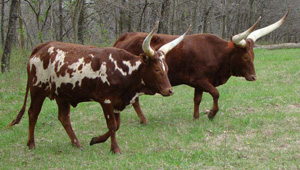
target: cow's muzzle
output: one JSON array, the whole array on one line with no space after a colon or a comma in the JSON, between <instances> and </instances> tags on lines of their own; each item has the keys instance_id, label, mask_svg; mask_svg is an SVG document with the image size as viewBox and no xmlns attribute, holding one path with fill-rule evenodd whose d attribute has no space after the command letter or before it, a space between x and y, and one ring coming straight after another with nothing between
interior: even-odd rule
<instances>
[{"instance_id":1,"label":"cow's muzzle","mask_svg":"<svg viewBox=\"0 0 300 170\"><path fill-rule=\"evenodd\" d=\"M245 77L246 79L246 80L250 81L254 81L258 78L257 77L256 75L250 75Z\"/></svg>"},{"instance_id":2,"label":"cow's muzzle","mask_svg":"<svg viewBox=\"0 0 300 170\"><path fill-rule=\"evenodd\" d=\"M163 90L162 90L160 94L164 96L170 96L174 94L174 90L171 86L171 88L167 88Z\"/></svg>"}]
</instances>

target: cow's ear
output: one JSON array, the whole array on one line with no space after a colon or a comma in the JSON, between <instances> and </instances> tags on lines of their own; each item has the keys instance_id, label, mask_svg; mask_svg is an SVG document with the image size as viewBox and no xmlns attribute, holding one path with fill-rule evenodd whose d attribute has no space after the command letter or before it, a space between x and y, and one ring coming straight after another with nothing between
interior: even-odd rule
<instances>
[{"instance_id":1,"label":"cow's ear","mask_svg":"<svg viewBox=\"0 0 300 170\"><path fill-rule=\"evenodd\" d=\"M149 65L150 59L147 55L142 54L144 55L141 55L143 62L143 63L147 65L148 63Z\"/></svg>"}]
</instances>

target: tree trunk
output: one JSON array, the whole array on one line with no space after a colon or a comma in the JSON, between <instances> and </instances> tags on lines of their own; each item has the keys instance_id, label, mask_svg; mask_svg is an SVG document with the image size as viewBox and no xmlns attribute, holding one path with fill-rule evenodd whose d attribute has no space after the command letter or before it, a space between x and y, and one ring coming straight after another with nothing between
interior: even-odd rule
<instances>
[{"instance_id":1,"label":"tree trunk","mask_svg":"<svg viewBox=\"0 0 300 170\"><path fill-rule=\"evenodd\" d=\"M204 4L203 17L202 15L203 20L202 27L202 33L208 33L208 26L207 22L209 13L212 7L210 5L209 7L208 0L205 0Z\"/></svg>"},{"instance_id":2,"label":"tree trunk","mask_svg":"<svg viewBox=\"0 0 300 170\"><path fill-rule=\"evenodd\" d=\"M148 4L147 0L145 0L143 9L141 14L140 17L139 21L138 28L137 30L141 32L142 30L142 22L145 16L144 14Z\"/></svg>"},{"instance_id":3,"label":"tree trunk","mask_svg":"<svg viewBox=\"0 0 300 170\"><path fill-rule=\"evenodd\" d=\"M85 0L83 0L82 4L83 2L82 8L79 15L78 26L78 41L80 44L84 44L84 36L85 20L85 5L84 7Z\"/></svg>"},{"instance_id":4,"label":"tree trunk","mask_svg":"<svg viewBox=\"0 0 300 170\"><path fill-rule=\"evenodd\" d=\"M168 30L168 24L170 9L170 0L163 0L162 5L161 11L160 22L157 32L160 33L168 34L169 33Z\"/></svg>"},{"instance_id":5,"label":"tree trunk","mask_svg":"<svg viewBox=\"0 0 300 170\"><path fill-rule=\"evenodd\" d=\"M171 23L171 33L173 36L174 32L174 24L175 20L174 22L175 18L175 8L176 0L173 0L172 10Z\"/></svg>"},{"instance_id":6,"label":"tree trunk","mask_svg":"<svg viewBox=\"0 0 300 170\"><path fill-rule=\"evenodd\" d=\"M126 13L124 8L126 7L126 2L127 4L126 0L121 0L122 2L121 1L122 7L120 8L120 12L119 27L119 35L122 34L124 29L125 29L126 19Z\"/></svg>"},{"instance_id":7,"label":"tree trunk","mask_svg":"<svg viewBox=\"0 0 300 170\"><path fill-rule=\"evenodd\" d=\"M1 44L3 48L4 46L4 38L5 40L4 35L4 13L5 5L4 1L6 0L2 0L1 3L2 7L1 5L1 29L0 27L1 31Z\"/></svg>"},{"instance_id":8,"label":"tree trunk","mask_svg":"<svg viewBox=\"0 0 300 170\"><path fill-rule=\"evenodd\" d=\"M80 13L82 9L84 0L76 0L75 5L75 6L72 17L73 34L74 37L73 38L74 43L78 43L78 28Z\"/></svg>"},{"instance_id":9,"label":"tree trunk","mask_svg":"<svg viewBox=\"0 0 300 170\"><path fill-rule=\"evenodd\" d=\"M194 7L193 8L192 19L191 24L192 22L192 29L194 33L197 32L197 25L196 27L197 23L196 19L197 17L197 10L199 2L200 1L196 1Z\"/></svg>"},{"instance_id":10,"label":"tree trunk","mask_svg":"<svg viewBox=\"0 0 300 170\"><path fill-rule=\"evenodd\" d=\"M63 17L63 6L62 4L63 0L59 0L59 34L58 39L59 41L63 41L63 26L64 22Z\"/></svg>"},{"instance_id":11,"label":"tree trunk","mask_svg":"<svg viewBox=\"0 0 300 170\"><path fill-rule=\"evenodd\" d=\"M5 42L4 50L2 56L1 72L4 73L4 72L8 72L10 68L10 58L12 46L15 39L16 31L16 21L18 16L17 11L17 4L18 0L12 0L11 3L9 17L9 21L8 30Z\"/></svg>"},{"instance_id":12,"label":"tree trunk","mask_svg":"<svg viewBox=\"0 0 300 170\"><path fill-rule=\"evenodd\" d=\"M25 42L24 33L23 22L21 16L21 0L19 0L18 3L18 7L19 15L18 19L19 25L19 35L20 33L19 37L20 35L19 40L20 46L23 50L25 47Z\"/></svg>"},{"instance_id":13,"label":"tree trunk","mask_svg":"<svg viewBox=\"0 0 300 170\"><path fill-rule=\"evenodd\" d=\"M224 39L226 36L226 21L227 13L226 4L226 0L221 0L222 8L222 18L221 33L221 37Z\"/></svg>"},{"instance_id":14,"label":"tree trunk","mask_svg":"<svg viewBox=\"0 0 300 170\"><path fill-rule=\"evenodd\" d=\"M253 24L255 22L254 19L254 12L255 14L254 9L254 0L249 0L249 9L250 7L249 12L249 18L248 27L250 28Z\"/></svg>"}]
</instances>

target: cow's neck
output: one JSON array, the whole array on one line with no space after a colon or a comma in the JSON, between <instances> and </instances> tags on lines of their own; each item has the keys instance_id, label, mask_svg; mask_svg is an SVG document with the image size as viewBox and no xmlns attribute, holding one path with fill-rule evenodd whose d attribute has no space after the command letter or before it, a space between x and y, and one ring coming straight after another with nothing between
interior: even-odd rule
<instances>
[{"instance_id":1,"label":"cow's neck","mask_svg":"<svg viewBox=\"0 0 300 170\"><path fill-rule=\"evenodd\" d=\"M148 88L147 88L143 82L141 74L141 70L143 69L144 65L144 63L142 63L137 71L133 72L128 78L128 82L130 82L126 84L120 97L122 100L119 101L123 103L120 103L118 108L121 110L125 108L125 106L126 106L133 103L135 99L141 95L146 94L152 94L150 95L156 94Z\"/></svg>"},{"instance_id":2,"label":"cow's neck","mask_svg":"<svg viewBox=\"0 0 300 170\"><path fill-rule=\"evenodd\" d=\"M232 61L233 55L235 50L233 44L232 47L230 42L229 41L228 46L224 47L224 49L220 55L219 53L219 69L216 74L216 76L214 80L214 86L219 86L225 84L232 75Z\"/></svg>"}]
</instances>

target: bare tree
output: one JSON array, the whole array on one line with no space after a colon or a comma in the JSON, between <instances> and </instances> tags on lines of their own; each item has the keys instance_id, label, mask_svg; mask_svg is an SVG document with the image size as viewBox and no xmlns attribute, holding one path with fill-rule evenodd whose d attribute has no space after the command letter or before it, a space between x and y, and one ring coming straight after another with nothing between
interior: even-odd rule
<instances>
[{"instance_id":1,"label":"bare tree","mask_svg":"<svg viewBox=\"0 0 300 170\"><path fill-rule=\"evenodd\" d=\"M79 40L78 40L79 20L82 9L84 5L84 0L76 0L75 5L73 12L72 18L73 34L73 41L76 43L78 43Z\"/></svg>"},{"instance_id":2,"label":"bare tree","mask_svg":"<svg viewBox=\"0 0 300 170\"><path fill-rule=\"evenodd\" d=\"M25 47L25 42L24 33L23 22L21 16L21 0L19 0L18 3L18 9L19 13L18 17L19 27L19 43L21 48L24 49Z\"/></svg>"},{"instance_id":3,"label":"bare tree","mask_svg":"<svg viewBox=\"0 0 300 170\"><path fill-rule=\"evenodd\" d=\"M63 17L63 0L59 0L59 32L57 40L63 41L63 26L64 22Z\"/></svg>"},{"instance_id":4,"label":"bare tree","mask_svg":"<svg viewBox=\"0 0 300 170\"><path fill-rule=\"evenodd\" d=\"M10 59L11 51L16 35L16 21L18 17L17 11L17 6L18 0L12 0L11 3L10 7L9 20L8 30L5 42L4 49L2 56L1 72L4 73L4 72L8 72L10 69Z\"/></svg>"},{"instance_id":5,"label":"bare tree","mask_svg":"<svg viewBox=\"0 0 300 170\"><path fill-rule=\"evenodd\" d=\"M5 0L1 0L1 29L0 27L1 31L1 45L4 46L4 38L5 40L4 35L4 17L5 11L4 13L5 5Z\"/></svg>"},{"instance_id":6,"label":"bare tree","mask_svg":"<svg viewBox=\"0 0 300 170\"><path fill-rule=\"evenodd\" d=\"M201 32L204 33L208 33L208 16L212 7L209 3L209 0L205 0L204 3L204 8L202 16L202 28Z\"/></svg>"},{"instance_id":7,"label":"bare tree","mask_svg":"<svg viewBox=\"0 0 300 170\"><path fill-rule=\"evenodd\" d=\"M167 34L169 33L168 29L169 31L168 23L170 11L170 0L163 0L161 8L161 12L160 19L161 20L157 31L159 33L163 33Z\"/></svg>"}]
</instances>

